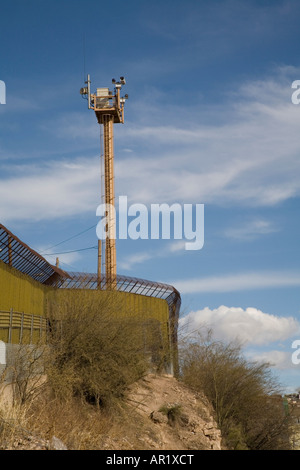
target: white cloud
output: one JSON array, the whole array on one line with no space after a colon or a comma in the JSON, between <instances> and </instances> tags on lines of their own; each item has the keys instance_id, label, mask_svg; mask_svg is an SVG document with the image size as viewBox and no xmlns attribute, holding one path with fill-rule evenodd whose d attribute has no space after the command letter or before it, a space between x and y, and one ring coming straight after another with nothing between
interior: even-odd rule
<instances>
[{"instance_id":1,"label":"white cloud","mask_svg":"<svg viewBox=\"0 0 300 470\"><path fill-rule=\"evenodd\" d=\"M276 232L279 230L275 227L273 223L267 220L261 219L253 219L255 220L247 221L242 224L242 223L238 226L229 228L225 230L225 236L229 238L233 238L239 240L250 240L254 239L258 236Z\"/></svg>"},{"instance_id":2,"label":"white cloud","mask_svg":"<svg viewBox=\"0 0 300 470\"><path fill-rule=\"evenodd\" d=\"M118 264L119 268L125 270L129 271L138 264L154 259L166 257L173 253L177 253L181 252L183 253L185 249L185 241L176 241L164 245L164 248L157 250L148 251L131 254L122 259Z\"/></svg>"},{"instance_id":3,"label":"white cloud","mask_svg":"<svg viewBox=\"0 0 300 470\"><path fill-rule=\"evenodd\" d=\"M260 363L270 363L268 364L273 365L278 369L283 370L287 370L291 369L295 367L292 362L292 352L285 351L279 350L269 350L271 351L257 352L253 352L247 353L247 357L252 361Z\"/></svg>"},{"instance_id":4,"label":"white cloud","mask_svg":"<svg viewBox=\"0 0 300 470\"><path fill-rule=\"evenodd\" d=\"M85 112L71 112L67 113L61 113L58 118L50 123L40 125L40 129L47 130L52 134L59 138L68 139L73 139L78 142L78 140L85 141L85 145L88 146L91 139L96 141L96 139L99 134L99 126L95 118L90 114L87 115Z\"/></svg>"},{"instance_id":5,"label":"white cloud","mask_svg":"<svg viewBox=\"0 0 300 470\"><path fill-rule=\"evenodd\" d=\"M164 115L164 121L154 126L149 123L132 125L128 124L122 132L122 140L134 143L142 149L152 148L153 152L142 150L143 158L134 156L123 159L117 163L118 188L130 188L128 196L141 202L162 201L166 202L178 200L220 204L229 203L258 206L270 206L300 194L299 175L300 171L298 130L300 121L300 108L291 103L291 81L298 69L283 68L274 70L274 78L241 84L238 90L228 96L228 101L207 107L201 105L201 111L189 107L189 116L183 121L177 122L176 117L182 114L174 105L169 107L170 117L165 107L162 114L158 105L155 115ZM164 125L167 120L170 124Z\"/></svg>"},{"instance_id":6,"label":"white cloud","mask_svg":"<svg viewBox=\"0 0 300 470\"><path fill-rule=\"evenodd\" d=\"M291 103L291 83L298 69L283 67L274 71L274 77L242 84L237 91L228 95L225 102L189 107L184 120L178 120L182 113L182 106L164 103L163 113L161 104L153 103L154 113L161 121L154 126L150 121L140 123L137 113L136 123L128 122L115 133L116 144L122 141L121 155L115 154L116 194L126 194L130 202L147 203L180 202L228 205L261 206L275 205L289 198L300 195L300 143L299 139L300 107ZM47 166L36 163L35 167L28 167L23 174L18 173L0 180L0 200L5 202L0 207L0 220L55 218L82 213L92 207L99 191L100 169L99 157L82 159L75 162L81 164L81 169L66 166L66 162L49 161ZM85 140L87 146L92 138L95 146L98 125L92 117L87 122L83 114L75 113L71 117L60 116L58 120L46 126L53 142L53 133L61 143L63 138L74 150L74 145ZM256 232L268 229L256 226Z\"/></svg>"},{"instance_id":7,"label":"white cloud","mask_svg":"<svg viewBox=\"0 0 300 470\"><path fill-rule=\"evenodd\" d=\"M186 294L206 292L230 292L246 290L287 287L300 286L300 273L290 271L286 272L269 271L267 272L255 272L231 274L226 274L217 276L171 281L169 283L177 288L182 294Z\"/></svg>"},{"instance_id":8,"label":"white cloud","mask_svg":"<svg viewBox=\"0 0 300 470\"><path fill-rule=\"evenodd\" d=\"M143 263L143 262L147 261L153 257L149 252L143 252L139 253L133 254L120 261L119 266L120 269L126 270L130 270L137 264Z\"/></svg>"},{"instance_id":9,"label":"white cloud","mask_svg":"<svg viewBox=\"0 0 300 470\"><path fill-rule=\"evenodd\" d=\"M182 240L178 241L176 241L171 243L168 247L168 251L171 253L180 252L184 252L184 251L186 248L186 241Z\"/></svg>"},{"instance_id":10,"label":"white cloud","mask_svg":"<svg viewBox=\"0 0 300 470\"><path fill-rule=\"evenodd\" d=\"M51 219L81 214L89 210L96 212L96 208L100 201L99 193L100 181L100 171L98 158L82 159L71 162L67 161L53 161L46 165L35 166L31 165L14 168L14 175L1 180L0 189L0 220L4 223L11 220L36 220Z\"/></svg>"},{"instance_id":11,"label":"white cloud","mask_svg":"<svg viewBox=\"0 0 300 470\"><path fill-rule=\"evenodd\" d=\"M291 337L300 332L300 323L295 319L291 317L280 317L265 313L255 308L249 308L245 309L233 307L227 307L223 305L213 310L207 307L201 310L191 312L179 320L180 327L184 332L184 334L195 331L203 326L212 328L215 338L227 341L233 341L237 340L248 345L265 345L277 341L282 341Z\"/></svg>"}]
</instances>

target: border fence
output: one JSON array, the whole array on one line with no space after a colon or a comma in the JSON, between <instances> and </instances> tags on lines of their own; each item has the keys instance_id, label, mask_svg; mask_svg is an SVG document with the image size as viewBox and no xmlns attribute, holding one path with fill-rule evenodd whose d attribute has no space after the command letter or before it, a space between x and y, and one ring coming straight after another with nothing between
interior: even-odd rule
<instances>
[{"instance_id":1,"label":"border fence","mask_svg":"<svg viewBox=\"0 0 300 470\"><path fill-rule=\"evenodd\" d=\"M93 273L69 272L52 265L38 253L32 249L0 223L0 309L0 340L6 343L23 344L21 343L33 344L47 337L48 322L46 305L49 293L54 293L83 290L108 292L110 283L105 275L99 276ZM150 311L150 317L160 318L162 329L166 324L166 335L168 346L173 357L171 361L177 370L177 332L181 301L180 293L173 286L163 283L128 276L116 275L114 292L119 293L133 294L131 298L133 303L128 306L132 311L141 313L141 318L144 317L144 311ZM164 300L166 307L160 308L156 299ZM154 299L151 304L146 306L146 297ZM126 302L126 296L124 296L124 305Z\"/></svg>"},{"instance_id":2,"label":"border fence","mask_svg":"<svg viewBox=\"0 0 300 470\"><path fill-rule=\"evenodd\" d=\"M45 317L38 315L15 311L12 309L9 311L4 311L0 310L0 340L10 344L12 343L21 344L24 342L31 344L39 342L45 338L48 330L48 321Z\"/></svg>"}]
</instances>

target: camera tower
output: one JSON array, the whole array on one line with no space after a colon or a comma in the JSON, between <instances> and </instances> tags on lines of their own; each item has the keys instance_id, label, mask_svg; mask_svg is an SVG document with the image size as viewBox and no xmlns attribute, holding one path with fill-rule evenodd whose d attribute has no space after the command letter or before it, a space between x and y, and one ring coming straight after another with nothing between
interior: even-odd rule
<instances>
[{"instance_id":1,"label":"camera tower","mask_svg":"<svg viewBox=\"0 0 300 470\"><path fill-rule=\"evenodd\" d=\"M119 81L113 79L114 91L110 91L109 88L97 88L96 93L91 94L90 89L90 75L87 75L86 87L80 89L80 94L88 100L88 108L94 110L99 124L103 126L103 144L104 166L104 187L106 210L106 222L107 220L105 247L105 263L106 289L114 289L116 286L116 277L117 273L116 262L116 251L115 234L116 228L115 213L114 209L115 205L114 180L114 123L124 123L124 104L128 96L120 97L121 86L126 84L125 78L121 76ZM101 271L102 247L101 240L98 240L98 286L100 289L101 281Z\"/></svg>"}]
</instances>

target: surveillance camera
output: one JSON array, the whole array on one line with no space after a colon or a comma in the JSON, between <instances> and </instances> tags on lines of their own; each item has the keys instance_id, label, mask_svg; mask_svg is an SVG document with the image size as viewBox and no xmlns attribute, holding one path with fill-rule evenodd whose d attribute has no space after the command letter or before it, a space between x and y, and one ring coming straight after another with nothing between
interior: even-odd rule
<instances>
[{"instance_id":1,"label":"surveillance camera","mask_svg":"<svg viewBox=\"0 0 300 470\"><path fill-rule=\"evenodd\" d=\"M126 99L130 98L129 97L128 93L127 95L126 93L124 97L126 98L124 99Z\"/></svg>"},{"instance_id":2,"label":"surveillance camera","mask_svg":"<svg viewBox=\"0 0 300 470\"><path fill-rule=\"evenodd\" d=\"M120 77L120 81L124 86L126 83L126 81L124 77L122 76Z\"/></svg>"},{"instance_id":3,"label":"surveillance camera","mask_svg":"<svg viewBox=\"0 0 300 470\"><path fill-rule=\"evenodd\" d=\"M113 77L112 82L112 83L116 83L116 81Z\"/></svg>"},{"instance_id":4,"label":"surveillance camera","mask_svg":"<svg viewBox=\"0 0 300 470\"><path fill-rule=\"evenodd\" d=\"M88 92L88 91L87 87L82 88L80 90L80 94L83 95L87 94Z\"/></svg>"}]
</instances>

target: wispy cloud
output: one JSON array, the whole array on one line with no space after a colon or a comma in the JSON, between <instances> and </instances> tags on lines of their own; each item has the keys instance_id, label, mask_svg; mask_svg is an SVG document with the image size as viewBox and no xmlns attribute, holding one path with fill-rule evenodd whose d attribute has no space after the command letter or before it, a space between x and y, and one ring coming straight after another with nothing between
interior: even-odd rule
<instances>
[{"instance_id":1,"label":"wispy cloud","mask_svg":"<svg viewBox=\"0 0 300 470\"><path fill-rule=\"evenodd\" d=\"M260 352L254 351L247 352L247 357L252 361L260 363L270 363L268 364L273 365L278 369L283 370L287 370L295 368L295 370L297 366L292 363L292 351L287 351L274 349L269 351Z\"/></svg>"},{"instance_id":2,"label":"wispy cloud","mask_svg":"<svg viewBox=\"0 0 300 470\"><path fill-rule=\"evenodd\" d=\"M224 101L215 105L190 108L184 126L178 118L181 113L180 107L155 104L155 115L165 117L169 112L168 127L162 122L153 126L151 121L141 124L127 123L126 128L118 128L116 143L121 138L123 151L115 159L117 195L126 194L129 201L149 204L157 202L186 202L223 205L227 204L259 207L273 206L290 198L300 195L300 161L298 157L300 150L299 132L300 108L291 103L291 81L300 70L290 67L277 68L275 77L241 84L237 90L228 95ZM0 178L0 199L6 203L0 205L0 216L7 220L23 218L38 219L78 214L96 205L95 200L100 182L100 163L98 158L76 159L76 164L82 164L81 170L67 167L67 161L48 161L48 165L36 163L34 167L29 167L22 173L15 170L13 176ZM53 123L50 132L52 140L55 133L58 139L74 142L95 134L80 115L75 113L72 120L61 117L58 123ZM257 223L252 228L255 233L265 233L273 227ZM231 236L245 236L232 228Z\"/></svg>"},{"instance_id":3,"label":"wispy cloud","mask_svg":"<svg viewBox=\"0 0 300 470\"><path fill-rule=\"evenodd\" d=\"M149 260L153 258L153 254L152 256L149 252L141 252L139 253L133 254L120 261L119 264L120 269L126 270L130 270L135 266Z\"/></svg>"},{"instance_id":4,"label":"wispy cloud","mask_svg":"<svg viewBox=\"0 0 300 470\"><path fill-rule=\"evenodd\" d=\"M298 130L300 115L300 109L291 103L291 83L299 70L292 67L282 67L274 70L275 80L273 77L241 84L238 90L229 94L224 102L209 107L202 106L201 110L189 109L189 118L185 119L187 127L178 122L176 116L181 115L180 109L176 110L171 105L169 125L162 123L157 124L129 125L121 136L123 140L138 143L143 150L142 157L133 155L118 162L116 169L120 188L130 188L129 198L133 199L140 198L144 202L150 202L153 198L166 201L189 200L206 203L222 204L227 203L250 206L271 206L300 194L300 185L298 176L300 171ZM168 111L161 113L158 104L155 115L165 115ZM150 143L154 151L150 154L148 150Z\"/></svg>"},{"instance_id":5,"label":"wispy cloud","mask_svg":"<svg viewBox=\"0 0 300 470\"><path fill-rule=\"evenodd\" d=\"M118 265L120 269L131 271L129 270L133 269L137 265L155 259L167 257L175 253L178 255L180 252L184 254L185 248L185 241L179 240L181 241L170 242L164 245L164 247L157 250L153 250L136 253L128 255L122 259L120 261Z\"/></svg>"},{"instance_id":6,"label":"wispy cloud","mask_svg":"<svg viewBox=\"0 0 300 470\"><path fill-rule=\"evenodd\" d=\"M225 229L225 237L232 238L238 240L252 240L262 235L265 235L276 232L280 229L274 225L271 221L266 220L259 218L261 219L256 219L242 223L237 226L232 227Z\"/></svg>"},{"instance_id":7,"label":"wispy cloud","mask_svg":"<svg viewBox=\"0 0 300 470\"><path fill-rule=\"evenodd\" d=\"M98 159L86 159L82 158L74 161L55 161L40 165L15 166L13 175L0 180L0 219L5 222L13 220L35 220L52 219L77 215L90 210L94 212L100 201L99 192L100 172Z\"/></svg>"},{"instance_id":8,"label":"wispy cloud","mask_svg":"<svg viewBox=\"0 0 300 470\"><path fill-rule=\"evenodd\" d=\"M44 131L47 131L57 138L62 139L80 141L85 143L86 147L90 145L91 138L95 145L96 138L99 134L99 127L96 120L91 118L95 117L84 112L73 112L67 113L61 112L56 120L49 122L40 124L40 128Z\"/></svg>"},{"instance_id":9,"label":"wispy cloud","mask_svg":"<svg viewBox=\"0 0 300 470\"><path fill-rule=\"evenodd\" d=\"M216 276L178 280L173 280L169 283L173 285L183 294L187 294L206 292L206 293L217 292L229 292L244 291L256 289L291 287L300 286L300 272L284 271L259 271L257 272L245 272L233 274L227 274Z\"/></svg>"}]
</instances>

